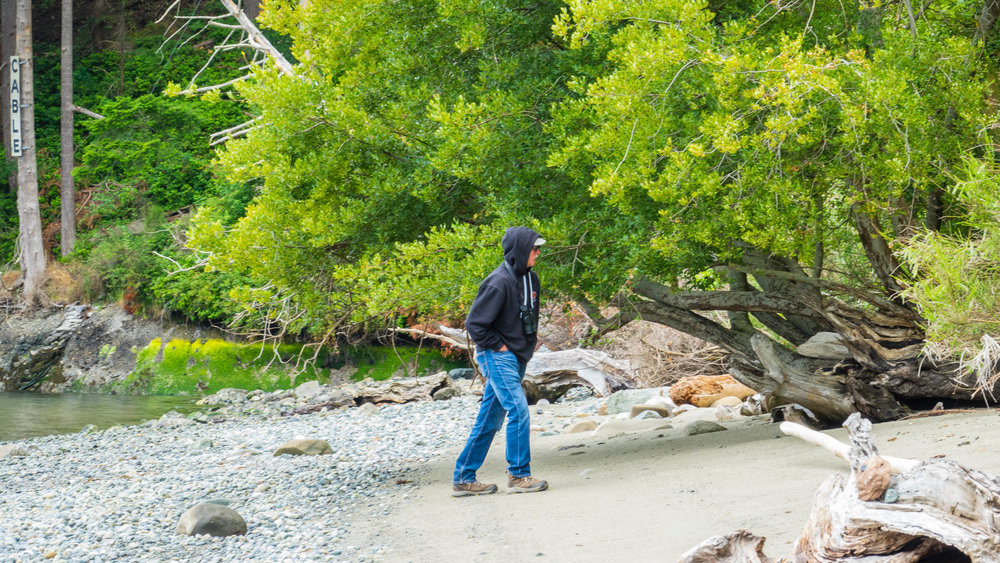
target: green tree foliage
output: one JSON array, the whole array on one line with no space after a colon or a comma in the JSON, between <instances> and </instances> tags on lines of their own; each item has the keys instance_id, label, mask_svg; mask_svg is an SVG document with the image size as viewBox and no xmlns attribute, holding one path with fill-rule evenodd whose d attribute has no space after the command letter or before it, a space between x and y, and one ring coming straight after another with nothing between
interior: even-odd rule
<instances>
[{"instance_id":1,"label":"green tree foliage","mask_svg":"<svg viewBox=\"0 0 1000 563\"><path fill-rule=\"evenodd\" d=\"M916 281L908 290L908 295L919 304L928 324L928 338L945 346L948 351L970 358L977 356L984 348L995 348L982 338L1000 336L1000 208L1000 185L996 164L970 159L963 170L963 179L955 184L951 191L968 212L963 221L966 230L952 233L925 231L907 243L904 252L907 262L916 274Z\"/></svg>"},{"instance_id":2,"label":"green tree foliage","mask_svg":"<svg viewBox=\"0 0 1000 563\"><path fill-rule=\"evenodd\" d=\"M166 209L174 210L194 203L212 193L215 188L210 164L211 154L208 149L205 132L220 129L233 118L232 105L228 106L229 112L219 111L211 104L181 99L145 95L135 98L122 97L98 107L104 118L85 121L83 125L88 133L79 168L76 174L77 179L89 185L104 184L109 192L114 184L132 187L133 192ZM135 208L131 202L123 202L118 208L128 210ZM120 194L105 193L110 198Z\"/></svg>"},{"instance_id":3,"label":"green tree foliage","mask_svg":"<svg viewBox=\"0 0 1000 563\"><path fill-rule=\"evenodd\" d=\"M983 139L979 131L994 117L985 104L986 85L970 64L970 40L922 20L916 41L908 29L886 25L881 34L882 48L866 54L847 12L844 21L817 19L816 14L838 13L837 3L818 2L812 12L796 9L720 22L704 2L666 0L627 7L615 2L575 4L558 19L555 29L576 46L608 36L613 71L573 84L582 97L565 103L558 114L562 147L550 157L554 166L576 169L591 177L590 190L622 209L647 206L657 213L651 244L661 255L665 271L695 273L724 260L737 260L745 245L810 263L819 242L841 263L860 250L850 216L855 209L882 219L882 233L891 239L923 218L926 194L948 185L948 168Z\"/></svg>"},{"instance_id":4,"label":"green tree foliage","mask_svg":"<svg viewBox=\"0 0 1000 563\"><path fill-rule=\"evenodd\" d=\"M271 1L261 22L288 37L299 65L295 77L262 71L239 91L261 113L263 126L227 145L219 160L233 182L256 184L260 191L242 219L231 226L206 208L195 221L191 244L213 253L211 266L273 281L274 295L289 296L309 311L299 326L320 333L337 324L389 310L459 316L470 301L477 280L499 260L497 244L503 226L520 223L536 226L551 242L541 263L549 286L583 301L606 302L639 276L686 287L719 288L723 264L739 264L747 248L814 266L816 275L892 293L892 278L872 276L872 251L855 229L861 217L877 239L905 240L925 222L962 210L947 194L959 160L987 140L983 132L996 115L986 103L990 84L970 40L976 7L962 2L929 4L911 29L902 5L827 2L780 4L662 0L637 4L611 0L523 5L506 2L412 1L401 3L361 0L348 3Z\"/></svg>"},{"instance_id":5,"label":"green tree foliage","mask_svg":"<svg viewBox=\"0 0 1000 563\"><path fill-rule=\"evenodd\" d=\"M163 45L162 28L135 29L107 49L105 44L85 40L97 21L76 30L78 37L74 78L76 104L103 115L103 119L80 116L76 121L78 212L81 239L68 264L79 285L70 297L98 302L122 299L141 312L170 312L198 322L231 323L238 310L227 294L230 288L251 283L242 273L208 273L193 267L197 259L183 248L184 209L196 203L211 203L227 222L239 218L252 195L252 186L223 183L214 176L208 134L244 119L245 106L225 94L196 98L166 98L160 95L171 83L186 83L203 66L206 48L226 35L224 30L205 30L196 46L182 42L205 24L197 21L174 43ZM43 224L59 221L59 45L36 44L36 109ZM17 233L14 195L3 190L0 197L0 254L10 262ZM218 54L200 79L221 83L239 74L246 63L241 52L233 50ZM173 275L180 268L191 268Z\"/></svg>"},{"instance_id":6,"label":"green tree foliage","mask_svg":"<svg viewBox=\"0 0 1000 563\"><path fill-rule=\"evenodd\" d=\"M464 4L361 2L335 5L323 2L271 2L262 22L291 37L300 75L286 77L263 71L239 92L261 112L264 125L240 140L230 141L220 159L232 182L256 182L261 192L231 231L207 209L199 215L191 243L213 253L213 267L245 269L257 278L272 280L275 291L290 292L310 312L304 326L321 330L343 320L361 321L371 313L406 309L455 315L469 304L471 280L499 262L497 225L519 222L540 225L539 218L583 225L599 220L601 209L565 175L545 165L552 140L545 130L553 104L566 96L565 81L592 52L569 53L551 35L549 27L560 6L553 2L526 7L506 2Z\"/></svg>"}]
</instances>

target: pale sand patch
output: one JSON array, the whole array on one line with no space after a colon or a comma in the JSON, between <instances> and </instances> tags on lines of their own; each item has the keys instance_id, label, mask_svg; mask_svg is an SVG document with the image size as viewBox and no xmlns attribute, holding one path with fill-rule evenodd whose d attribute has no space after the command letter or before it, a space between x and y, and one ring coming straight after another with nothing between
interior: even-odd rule
<instances>
[{"instance_id":1,"label":"pale sand patch","mask_svg":"<svg viewBox=\"0 0 1000 563\"><path fill-rule=\"evenodd\" d=\"M455 449L422 468L407 499L393 498L388 516L379 508L367 523L354 526L351 540L387 546L376 561L449 562L571 561L575 562L676 561L681 554L707 538L743 529L767 538L764 551L773 558L793 555L794 543L810 512L814 490L832 474L847 471L846 463L819 448L783 434L774 423L691 437L684 436L680 428L596 439L587 433L532 438L534 475L550 481L551 489L543 493L504 495L503 439L499 435L479 476L482 481L498 483L499 494L457 499L449 497L452 463L466 436L456 436ZM970 468L1000 476L1000 418L995 410L877 424L872 434L882 454L923 459L942 454ZM839 428L828 433L844 441L847 432Z\"/></svg>"}]
</instances>

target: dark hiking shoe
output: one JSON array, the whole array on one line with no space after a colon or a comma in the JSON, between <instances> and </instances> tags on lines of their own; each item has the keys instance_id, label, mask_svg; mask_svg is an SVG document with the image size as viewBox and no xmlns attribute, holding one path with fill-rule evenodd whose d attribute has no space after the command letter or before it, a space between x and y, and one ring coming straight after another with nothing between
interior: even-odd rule
<instances>
[{"instance_id":1,"label":"dark hiking shoe","mask_svg":"<svg viewBox=\"0 0 1000 563\"><path fill-rule=\"evenodd\" d=\"M548 483L543 480L536 479L530 476L522 477L516 477L510 476L507 484L508 494L517 493L524 493L544 491L548 488Z\"/></svg>"},{"instance_id":2,"label":"dark hiking shoe","mask_svg":"<svg viewBox=\"0 0 1000 563\"><path fill-rule=\"evenodd\" d=\"M460 497L492 494L497 491L497 486L494 484L488 484L477 482L458 484L453 484L452 491L452 497Z\"/></svg>"}]
</instances>

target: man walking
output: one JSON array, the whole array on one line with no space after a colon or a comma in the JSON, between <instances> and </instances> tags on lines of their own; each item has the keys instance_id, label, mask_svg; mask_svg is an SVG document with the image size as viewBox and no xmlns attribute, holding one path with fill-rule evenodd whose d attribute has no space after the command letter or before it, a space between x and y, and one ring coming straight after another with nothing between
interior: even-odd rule
<instances>
[{"instance_id":1,"label":"man walking","mask_svg":"<svg viewBox=\"0 0 1000 563\"><path fill-rule=\"evenodd\" d=\"M491 494L497 491L497 485L477 482L476 473L483 463L494 436L507 417L506 444L506 459L508 463L508 493L538 492L547 489L548 483L531 477L529 437L530 433L529 408L521 383L527 364L536 349L540 296L540 281L532 269L545 241L532 229L525 227L507 228L501 243L504 254L503 263L484 279L466 320L466 329L476 348L475 358L485 378L484 391L480 409L466 444L456 463L453 479L452 495L457 497Z\"/></svg>"}]
</instances>

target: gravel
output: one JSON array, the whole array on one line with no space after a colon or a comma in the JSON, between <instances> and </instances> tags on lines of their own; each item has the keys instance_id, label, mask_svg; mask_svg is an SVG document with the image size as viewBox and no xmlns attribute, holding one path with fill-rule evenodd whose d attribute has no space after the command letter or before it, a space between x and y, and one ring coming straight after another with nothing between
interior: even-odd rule
<instances>
[{"instance_id":1,"label":"gravel","mask_svg":"<svg viewBox=\"0 0 1000 563\"><path fill-rule=\"evenodd\" d=\"M389 513L388 497L408 494L414 474L422 464L464 440L478 408L478 397L465 396L446 401L428 401L373 408L347 408L285 417L278 408L247 416L242 408L184 417L173 412L147 424L16 441L28 455L0 458L0 561L375 561L386 546L349 544L350 528L366 514ZM248 524L248 535L222 538L176 534L179 516L196 503L209 501L227 505L241 514ZM307 456L272 455L279 445L296 437L326 440L333 448L333 455Z\"/></svg>"}]
</instances>

